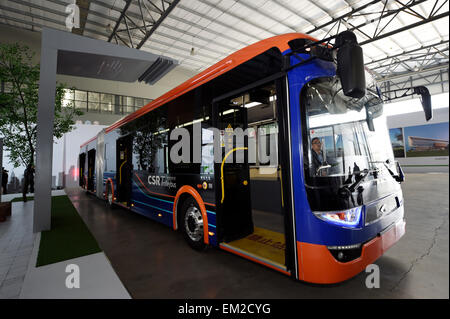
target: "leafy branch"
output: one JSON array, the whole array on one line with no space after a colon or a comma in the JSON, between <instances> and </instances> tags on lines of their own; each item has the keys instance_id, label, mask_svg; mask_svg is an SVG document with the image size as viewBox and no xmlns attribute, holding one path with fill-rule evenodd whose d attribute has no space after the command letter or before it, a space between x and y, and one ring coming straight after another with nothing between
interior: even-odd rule
<instances>
[{"instance_id":1,"label":"leafy branch","mask_svg":"<svg viewBox=\"0 0 450 319\"><path fill-rule=\"evenodd\" d=\"M0 44L0 80L8 86L6 92L0 92L0 135L4 140L4 147L10 153L9 158L14 167L23 166L34 163L36 148L37 126L37 118L40 66L32 63L34 54L27 46L17 44ZM64 103L64 96L66 87L62 84L57 84L56 88L54 118L54 138L60 138L66 133L73 129L74 117L83 114L80 110L76 109L72 103Z\"/></svg>"}]
</instances>

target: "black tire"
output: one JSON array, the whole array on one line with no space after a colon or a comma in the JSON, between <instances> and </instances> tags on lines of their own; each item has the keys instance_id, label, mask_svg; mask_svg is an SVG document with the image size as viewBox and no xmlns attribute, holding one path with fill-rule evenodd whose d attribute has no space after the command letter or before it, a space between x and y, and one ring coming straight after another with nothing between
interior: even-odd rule
<instances>
[{"instance_id":1,"label":"black tire","mask_svg":"<svg viewBox=\"0 0 450 319\"><path fill-rule=\"evenodd\" d=\"M200 209L196 201L192 198L188 198L188 199L184 201L181 207L180 214L180 221L179 226L182 232L185 239L190 246L196 250L203 251L208 247L204 242L203 224L203 220Z\"/></svg>"}]
</instances>

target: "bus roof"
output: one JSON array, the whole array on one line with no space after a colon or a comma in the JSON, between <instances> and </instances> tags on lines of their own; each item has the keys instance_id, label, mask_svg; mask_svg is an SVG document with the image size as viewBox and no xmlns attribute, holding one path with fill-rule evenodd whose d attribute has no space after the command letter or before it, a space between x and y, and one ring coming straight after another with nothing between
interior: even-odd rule
<instances>
[{"instance_id":1,"label":"bus roof","mask_svg":"<svg viewBox=\"0 0 450 319\"><path fill-rule=\"evenodd\" d=\"M302 38L316 41L318 40L302 33L289 33L287 34L279 35L257 42L239 50L213 65L197 75L188 80L139 109L114 123L105 129L106 133L134 120L172 100L211 80L268 50L276 46L282 52L289 50L288 42L294 39ZM82 145L83 146L94 139L92 139Z\"/></svg>"}]
</instances>

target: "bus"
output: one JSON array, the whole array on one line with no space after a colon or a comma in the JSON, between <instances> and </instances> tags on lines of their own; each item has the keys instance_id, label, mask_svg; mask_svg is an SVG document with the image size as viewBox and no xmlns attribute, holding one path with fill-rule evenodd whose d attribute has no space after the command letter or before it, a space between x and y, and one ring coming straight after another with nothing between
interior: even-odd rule
<instances>
[{"instance_id":1,"label":"bus","mask_svg":"<svg viewBox=\"0 0 450 319\"><path fill-rule=\"evenodd\" d=\"M119 206L181 231L188 244L198 250L215 247L248 259L301 281L324 284L342 282L360 273L402 237L405 232L404 203L400 184L403 180L402 168L394 160L380 94L363 65L361 49L348 32L333 45L299 33L284 34L265 39L241 49L131 114L119 120L82 145L79 156L79 182L81 187L112 205ZM238 136L237 131L243 132L243 139Z\"/></svg>"}]
</instances>

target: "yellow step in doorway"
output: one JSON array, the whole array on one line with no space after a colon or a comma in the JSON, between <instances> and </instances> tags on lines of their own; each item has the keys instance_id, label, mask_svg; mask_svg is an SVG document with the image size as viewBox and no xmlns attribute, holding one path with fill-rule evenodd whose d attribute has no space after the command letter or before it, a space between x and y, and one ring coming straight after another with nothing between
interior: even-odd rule
<instances>
[{"instance_id":1,"label":"yellow step in doorway","mask_svg":"<svg viewBox=\"0 0 450 319\"><path fill-rule=\"evenodd\" d=\"M226 250L236 253L244 257L267 265L268 264L284 272L286 271L285 262L285 238L284 234L257 227L255 227L253 233L244 238L227 243L220 244L220 246Z\"/></svg>"}]
</instances>

